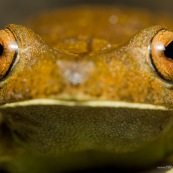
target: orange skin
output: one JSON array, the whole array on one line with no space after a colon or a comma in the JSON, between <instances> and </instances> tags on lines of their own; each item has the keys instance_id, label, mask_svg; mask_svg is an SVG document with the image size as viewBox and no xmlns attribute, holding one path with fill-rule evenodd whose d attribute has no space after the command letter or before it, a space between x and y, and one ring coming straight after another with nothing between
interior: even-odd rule
<instances>
[{"instance_id":1,"label":"orange skin","mask_svg":"<svg viewBox=\"0 0 173 173\"><path fill-rule=\"evenodd\" d=\"M77 103L84 101L115 101L131 103L149 104L163 106L166 108L173 108L173 101L172 82L157 75L151 64L149 46L153 38L159 31L169 27L169 20L163 19L154 20L155 16L146 11L130 10L114 7L78 7L74 8L65 9L46 14L27 23L32 30L23 26L11 24L5 28L12 33L18 46L17 55L14 63L9 72L7 67L7 73L1 73L1 75L5 74L0 83L0 105L35 99L50 99L70 101ZM157 134L154 133L145 140L154 141L149 138L153 135L158 135L162 132L162 128L166 126L165 134L170 128L173 117L171 111L168 110L168 114L164 115L158 115L158 121L150 123L156 127ZM37 136L32 138L32 134L27 134L29 139L37 139ZM150 120L141 119L146 125ZM13 123L9 117L10 126L13 127ZM42 146L36 145L39 149L42 150ZM136 138L134 144L138 145ZM161 62L157 67L162 67ZM47 148L49 153L52 148ZM151 164L155 163L152 159ZM160 156L156 161L161 159ZM15 129L18 126L14 125Z\"/></svg>"},{"instance_id":2,"label":"orange skin","mask_svg":"<svg viewBox=\"0 0 173 173\"><path fill-rule=\"evenodd\" d=\"M19 49L18 56L19 60L11 71L1 83L0 98L0 102L3 103L39 98L49 98L83 100L104 100L125 101L129 102L158 104L168 106L172 106L172 92L169 85L158 78L157 77L150 66L149 61L148 47L149 43L155 34L163 27L159 26L150 27L138 33L131 38L130 37L141 28L143 28L154 23L149 13L145 15L134 16L136 13L132 11L121 11L115 8L104 8L104 13L102 7L94 7L89 10L86 8L68 9L70 15L65 15L67 11L63 11L54 12L39 18L30 24L31 28L42 37L44 41L37 35L30 30L22 26L10 25L8 27L13 33L17 41ZM110 16L118 15L118 22L114 24L110 22ZM75 74L79 74L79 81L76 82L71 79ZM135 19L129 22L128 15ZM156 24L164 23L161 21L156 21ZM138 24L142 21L146 23ZM93 14L92 11L98 11ZM68 67L69 71L65 71ZM56 15L56 18L51 17ZM97 19L101 18L103 21Z\"/></svg>"}]
</instances>

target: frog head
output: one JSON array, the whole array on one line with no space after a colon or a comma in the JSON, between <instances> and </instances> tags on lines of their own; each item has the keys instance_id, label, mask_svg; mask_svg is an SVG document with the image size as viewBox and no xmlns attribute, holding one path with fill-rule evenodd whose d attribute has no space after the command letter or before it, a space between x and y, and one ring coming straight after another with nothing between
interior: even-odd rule
<instances>
[{"instance_id":1,"label":"frog head","mask_svg":"<svg viewBox=\"0 0 173 173\"><path fill-rule=\"evenodd\" d=\"M69 52L69 48L63 49L54 49L43 41L39 36L29 29L23 26L14 25L10 25L0 32L1 64L0 100L1 104L40 98L45 99L52 98L70 101L71 100L76 100L76 102L85 101L94 101L98 102L102 101L119 102L136 103L156 105L162 105L170 108L172 104L172 56L171 52L173 35L171 31L160 26L155 26L142 30L132 37L127 43L118 46L113 45L105 50L96 51L92 50L84 55ZM92 47L95 43L90 43Z\"/></svg>"},{"instance_id":2,"label":"frog head","mask_svg":"<svg viewBox=\"0 0 173 173\"><path fill-rule=\"evenodd\" d=\"M104 40L94 39L86 44L89 50L83 54L69 51L71 49L67 47L57 48L52 47L31 30L26 27L12 24L0 31L0 96L1 110L4 121L12 132L17 140L24 146L33 150L56 155L67 154L67 148L70 153L92 151L101 153L99 158L93 162L97 164L98 159L100 159L107 164L112 163L136 165L136 164L144 166L159 160L167 153L171 151L170 142L172 138L171 130L173 122L172 111L168 109L172 108L173 62L172 46L173 36L173 32L161 26L154 26L141 30L125 43L121 45L115 45ZM107 44L106 49L95 50L95 43L99 40L100 47ZM146 153L152 153L151 160L146 157L138 161L135 160ZM106 152L111 159L106 161L104 156ZM78 164L84 157L79 157ZM166 143L170 144L165 147ZM78 47L82 46L77 44Z\"/></svg>"}]
</instances>

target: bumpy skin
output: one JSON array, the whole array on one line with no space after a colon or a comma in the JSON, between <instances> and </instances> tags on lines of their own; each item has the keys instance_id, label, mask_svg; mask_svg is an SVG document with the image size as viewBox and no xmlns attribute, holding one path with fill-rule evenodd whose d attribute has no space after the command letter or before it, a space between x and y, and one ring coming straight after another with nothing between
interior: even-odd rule
<instances>
[{"instance_id":1,"label":"bumpy skin","mask_svg":"<svg viewBox=\"0 0 173 173\"><path fill-rule=\"evenodd\" d=\"M169 26L169 21L159 19L155 21L155 16L147 12L137 11L114 7L77 7L57 11L42 16L29 23L34 32L24 26L10 25L5 28L12 32L18 44L18 52L15 64L6 76L0 82L1 123L0 156L0 164L3 169L16 173L62 172L68 170L105 165L112 166L145 167L159 162L173 151L173 118L171 109L173 102L172 83L159 78L150 65L148 47L153 37L162 29ZM33 99L45 99L39 101L32 103ZM123 106L115 106L119 103L124 102ZM108 106L109 103L114 103Z\"/></svg>"}]
</instances>

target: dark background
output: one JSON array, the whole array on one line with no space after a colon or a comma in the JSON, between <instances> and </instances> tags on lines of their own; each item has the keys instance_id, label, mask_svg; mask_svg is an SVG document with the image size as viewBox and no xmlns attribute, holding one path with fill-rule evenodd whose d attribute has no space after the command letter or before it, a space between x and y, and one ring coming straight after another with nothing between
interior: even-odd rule
<instances>
[{"instance_id":1,"label":"dark background","mask_svg":"<svg viewBox=\"0 0 173 173\"><path fill-rule=\"evenodd\" d=\"M139 6L153 11L154 10L169 12L173 11L173 1L171 0L120 0L25 0L0 0L0 26L1 28L10 23L14 23L18 24L21 23L27 19L27 18L43 11L52 10L50 9L60 8L63 6L81 4L91 4L96 3L101 4L99 3L108 4L113 3L117 4L121 4L131 6Z\"/></svg>"}]
</instances>

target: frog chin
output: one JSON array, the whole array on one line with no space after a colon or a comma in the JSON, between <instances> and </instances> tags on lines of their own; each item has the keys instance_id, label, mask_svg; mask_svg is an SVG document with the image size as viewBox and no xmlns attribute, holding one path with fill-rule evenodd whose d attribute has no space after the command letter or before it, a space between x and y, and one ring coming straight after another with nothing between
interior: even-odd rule
<instances>
[{"instance_id":1,"label":"frog chin","mask_svg":"<svg viewBox=\"0 0 173 173\"><path fill-rule=\"evenodd\" d=\"M12 131L16 141L22 145L37 153L37 152L47 154L51 153L58 157L62 155L69 155L70 152L75 154L91 152L96 153L104 153L101 159L104 163L105 154L111 155L112 160L118 161L121 160L121 163L131 160L136 164L135 158L138 158L149 153L152 157L148 160L148 156L138 164L143 166L143 163L150 164L155 162L155 160L160 160L168 153L172 152L172 142L169 146L170 141L172 141L172 133L173 121L172 111L165 107L148 104L132 103L113 101L81 101L67 100L45 99L34 99L32 100L10 103L0 106L0 108L5 120L7 117L8 126Z\"/></svg>"}]
</instances>

